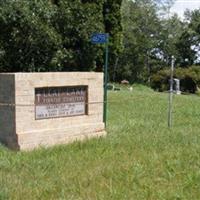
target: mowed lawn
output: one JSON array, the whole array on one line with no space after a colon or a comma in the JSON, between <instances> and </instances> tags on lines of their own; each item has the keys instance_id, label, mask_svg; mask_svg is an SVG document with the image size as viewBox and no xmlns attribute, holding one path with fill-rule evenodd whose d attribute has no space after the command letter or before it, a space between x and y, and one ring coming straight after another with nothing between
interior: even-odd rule
<instances>
[{"instance_id":1,"label":"mowed lawn","mask_svg":"<svg viewBox=\"0 0 200 200\"><path fill-rule=\"evenodd\" d=\"M41 149L30 152L14 152L9 150L2 146L0 148L0 199L23 200L65 200L145 200L200 200L200 97L192 95L188 96L183 95L175 96L174 102L173 125L172 129L167 129L167 117L168 95L154 92L142 86L133 87L132 93L125 89L119 92L109 92L108 133L107 138L95 139L82 143L78 142L70 145L64 145L46 149Z\"/></svg>"}]
</instances>

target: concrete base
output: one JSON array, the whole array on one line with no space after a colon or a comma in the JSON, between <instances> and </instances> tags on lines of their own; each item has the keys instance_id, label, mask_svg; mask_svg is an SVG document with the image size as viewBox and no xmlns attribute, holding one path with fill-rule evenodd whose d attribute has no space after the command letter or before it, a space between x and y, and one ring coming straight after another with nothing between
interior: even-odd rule
<instances>
[{"instance_id":1,"label":"concrete base","mask_svg":"<svg viewBox=\"0 0 200 200\"><path fill-rule=\"evenodd\" d=\"M106 134L103 124L99 125L99 126L92 124L88 125L86 125L55 130L44 130L40 132L31 132L27 134L19 134L18 139L19 149L22 150L29 150L34 149L38 147L46 147L55 145L60 144L66 144L71 143L77 141L87 140L91 138L105 136Z\"/></svg>"}]
</instances>

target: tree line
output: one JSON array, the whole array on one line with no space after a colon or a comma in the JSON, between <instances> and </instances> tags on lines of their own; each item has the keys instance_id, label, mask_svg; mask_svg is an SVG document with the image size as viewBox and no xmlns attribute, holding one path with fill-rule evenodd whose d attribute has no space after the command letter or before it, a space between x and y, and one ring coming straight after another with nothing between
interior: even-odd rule
<instances>
[{"instance_id":1,"label":"tree line","mask_svg":"<svg viewBox=\"0 0 200 200\"><path fill-rule=\"evenodd\" d=\"M110 37L109 81L119 81L123 79L127 79L131 82L150 82L152 75L156 74L160 69L167 68L170 64L172 55L176 56L176 66L186 68L190 66L199 64L200 32L200 9L193 11L186 11L184 20L179 18L176 14L171 15L170 10L175 0L66 0L37 0L33 1L23 0L0 0L0 72L11 72L26 71L30 72L47 71L103 71L103 61L104 49L103 45L93 45L90 40L91 34L99 32L104 32L109 33Z\"/></svg>"},{"instance_id":2,"label":"tree line","mask_svg":"<svg viewBox=\"0 0 200 200\"><path fill-rule=\"evenodd\" d=\"M150 82L152 76L160 70L164 69L169 67L171 60L171 56L174 55L176 59L176 67L186 68L192 65L199 65L199 54L198 56L200 40L200 9L192 11L186 10L184 19L182 19L176 14L172 14L170 10L175 1L171 0L162 1L160 0L136 0L134 1L124 0L122 6L123 41L124 49L123 53L120 56L120 61L118 67L115 71L117 81L125 77L129 80L133 82L137 81L142 82Z\"/></svg>"}]
</instances>

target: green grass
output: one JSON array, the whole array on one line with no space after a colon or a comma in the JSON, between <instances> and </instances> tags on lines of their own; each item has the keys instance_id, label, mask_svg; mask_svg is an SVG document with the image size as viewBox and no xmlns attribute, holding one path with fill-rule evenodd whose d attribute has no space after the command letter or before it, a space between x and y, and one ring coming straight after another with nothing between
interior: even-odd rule
<instances>
[{"instance_id":1,"label":"green grass","mask_svg":"<svg viewBox=\"0 0 200 200\"><path fill-rule=\"evenodd\" d=\"M109 106L108 137L100 139L95 139L82 143L78 142L70 145L59 146L52 148L36 150L32 152L12 152L4 147L0 147L0 199L4 200L9 199L27 200L36 199L59 200L63 199L70 200L167 200L196 200L200 199L200 104L200 98L195 96L175 96L174 103L174 112L173 129L167 129L167 102L168 98L167 94L156 93L144 87L134 85L132 93L124 89L119 92L109 92Z\"/></svg>"}]
</instances>

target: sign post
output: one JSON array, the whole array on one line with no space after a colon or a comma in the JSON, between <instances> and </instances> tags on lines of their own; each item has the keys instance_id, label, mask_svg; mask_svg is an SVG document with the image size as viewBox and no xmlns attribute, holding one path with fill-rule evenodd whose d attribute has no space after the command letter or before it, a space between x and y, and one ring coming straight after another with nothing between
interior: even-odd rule
<instances>
[{"instance_id":1,"label":"sign post","mask_svg":"<svg viewBox=\"0 0 200 200\"><path fill-rule=\"evenodd\" d=\"M109 34L105 33L94 33L91 38L91 42L94 44L105 44L105 56L104 73L104 108L103 117L103 121L105 124L106 127L107 123L107 91L108 75L108 65L109 49Z\"/></svg>"}]
</instances>

